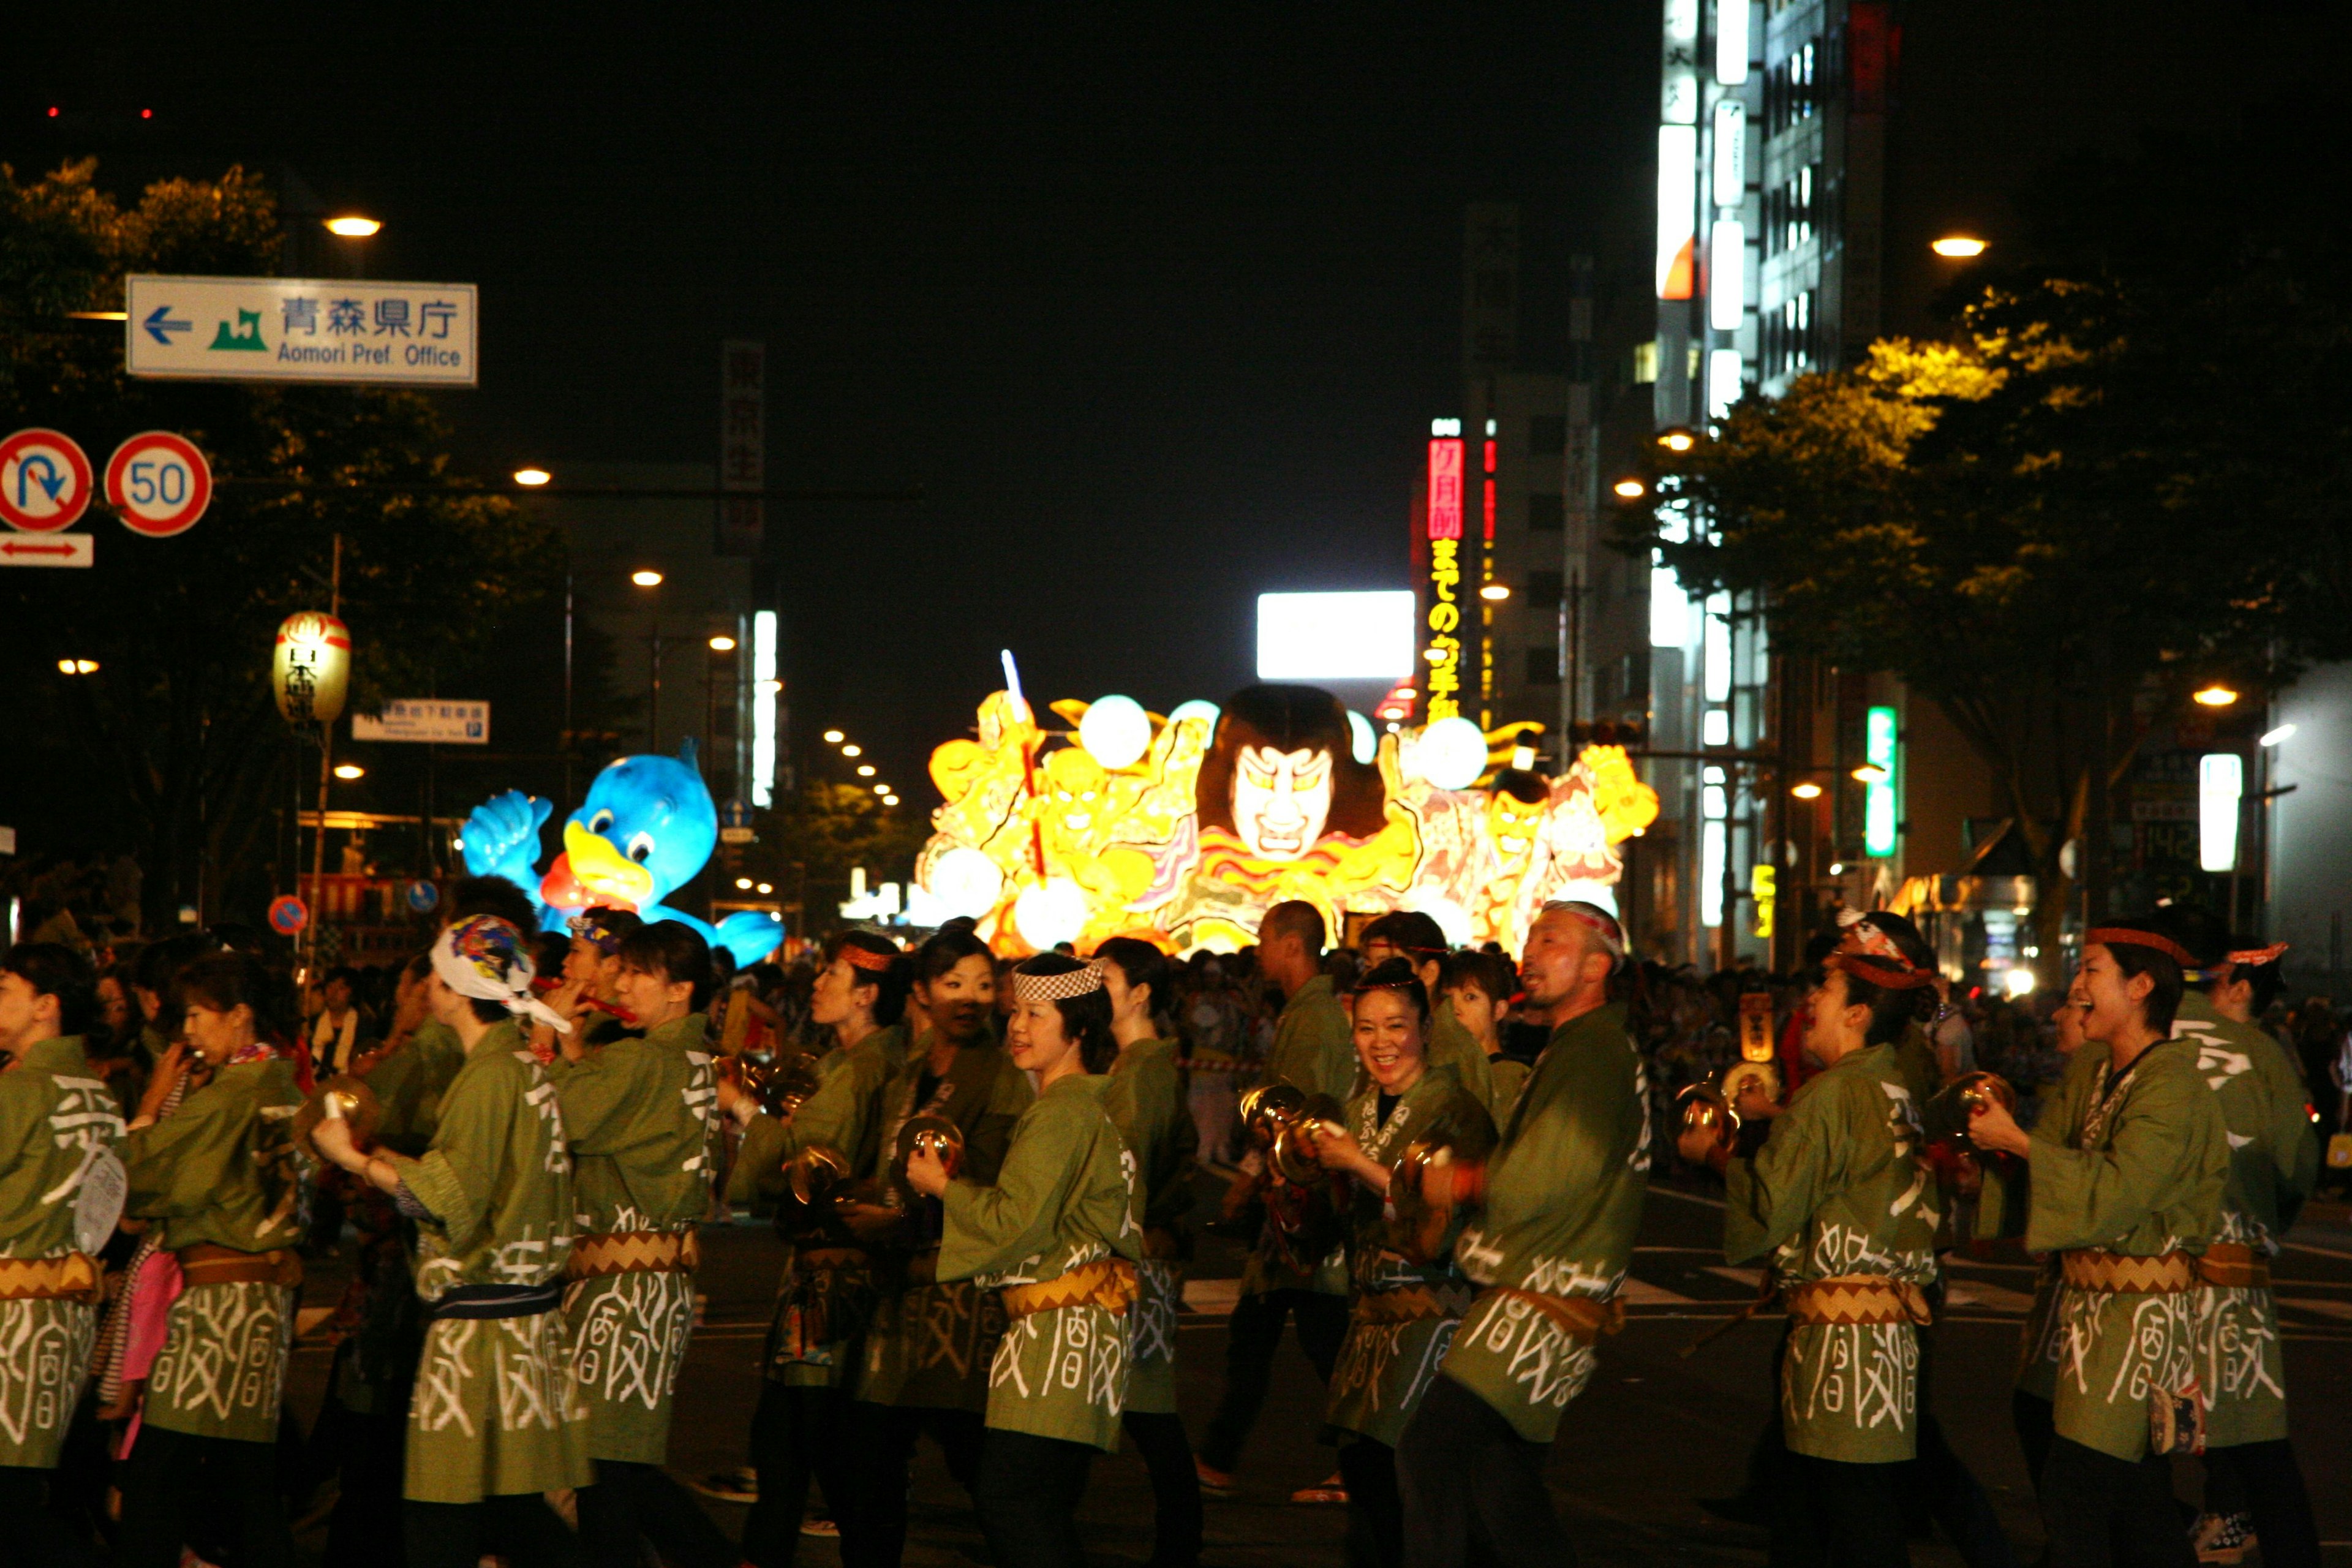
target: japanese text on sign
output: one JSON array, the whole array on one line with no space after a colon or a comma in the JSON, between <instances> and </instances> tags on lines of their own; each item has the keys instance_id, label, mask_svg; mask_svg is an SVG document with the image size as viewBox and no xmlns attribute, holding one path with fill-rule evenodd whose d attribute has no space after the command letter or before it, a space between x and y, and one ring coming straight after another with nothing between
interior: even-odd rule
<instances>
[{"instance_id":1,"label":"japanese text on sign","mask_svg":"<svg viewBox=\"0 0 2352 1568\"><path fill-rule=\"evenodd\" d=\"M471 386L478 384L476 291L472 285L323 279L254 279L133 275L127 280L126 365L132 375L172 378L400 383Z\"/></svg>"}]
</instances>

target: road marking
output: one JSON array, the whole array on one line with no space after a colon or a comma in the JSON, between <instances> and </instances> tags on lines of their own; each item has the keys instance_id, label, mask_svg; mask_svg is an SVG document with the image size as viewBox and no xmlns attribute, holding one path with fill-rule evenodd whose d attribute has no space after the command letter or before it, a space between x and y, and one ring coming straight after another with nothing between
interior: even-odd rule
<instances>
[{"instance_id":1,"label":"road marking","mask_svg":"<svg viewBox=\"0 0 2352 1568\"><path fill-rule=\"evenodd\" d=\"M2310 1298L2278 1298L2278 1305L2336 1319L2352 1321L2352 1302Z\"/></svg>"},{"instance_id":2,"label":"road marking","mask_svg":"<svg viewBox=\"0 0 2352 1568\"><path fill-rule=\"evenodd\" d=\"M1979 1281L1951 1279L1947 1281L1946 1302L1950 1307L1975 1306L1997 1311L2022 1313L2031 1309L2033 1298L2030 1295Z\"/></svg>"},{"instance_id":3,"label":"road marking","mask_svg":"<svg viewBox=\"0 0 2352 1568\"><path fill-rule=\"evenodd\" d=\"M1619 1300L1633 1306L1685 1306L1698 1304L1691 1299L1629 1275L1619 1289Z\"/></svg>"}]
</instances>

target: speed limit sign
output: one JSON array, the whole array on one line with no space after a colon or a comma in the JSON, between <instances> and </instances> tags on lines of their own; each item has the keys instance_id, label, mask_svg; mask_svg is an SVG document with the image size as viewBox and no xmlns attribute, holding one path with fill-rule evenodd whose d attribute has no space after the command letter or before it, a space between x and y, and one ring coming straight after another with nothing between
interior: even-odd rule
<instances>
[{"instance_id":1,"label":"speed limit sign","mask_svg":"<svg viewBox=\"0 0 2352 1568\"><path fill-rule=\"evenodd\" d=\"M178 435L164 431L150 431L129 437L116 449L105 468L103 488L106 500L128 529L149 537L162 538L179 534L194 525L206 510L213 487L207 460L193 444Z\"/></svg>"}]
</instances>

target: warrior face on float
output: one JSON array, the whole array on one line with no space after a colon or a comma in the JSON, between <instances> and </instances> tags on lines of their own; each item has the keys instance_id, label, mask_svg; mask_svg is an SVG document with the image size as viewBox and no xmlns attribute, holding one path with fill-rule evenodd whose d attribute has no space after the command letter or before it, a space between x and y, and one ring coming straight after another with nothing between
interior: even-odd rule
<instances>
[{"instance_id":1,"label":"warrior face on float","mask_svg":"<svg viewBox=\"0 0 2352 1568\"><path fill-rule=\"evenodd\" d=\"M1222 712L1214 740L1201 764L1196 788L1197 815L1202 829L1223 829L1239 840L1247 856L1269 862L1295 860L1307 854L1328 831L1367 839L1384 826L1382 786L1376 768L1354 763L1346 711L1329 693L1306 687L1265 685L1247 688L1231 698Z\"/></svg>"},{"instance_id":2,"label":"warrior face on float","mask_svg":"<svg viewBox=\"0 0 2352 1568\"><path fill-rule=\"evenodd\" d=\"M1541 833L1550 797L1548 782L1531 772L1508 768L1496 774L1488 803L1488 830L1495 851L1507 872L1523 869Z\"/></svg>"}]
</instances>

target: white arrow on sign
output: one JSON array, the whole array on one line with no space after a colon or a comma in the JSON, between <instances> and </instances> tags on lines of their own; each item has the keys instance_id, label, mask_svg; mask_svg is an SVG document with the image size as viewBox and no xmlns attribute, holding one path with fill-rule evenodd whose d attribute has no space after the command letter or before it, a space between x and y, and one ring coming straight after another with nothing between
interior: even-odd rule
<instances>
[{"instance_id":1,"label":"white arrow on sign","mask_svg":"<svg viewBox=\"0 0 2352 1568\"><path fill-rule=\"evenodd\" d=\"M0 566L92 567L94 536L88 533L61 532L44 535L27 534L0 537Z\"/></svg>"}]
</instances>

